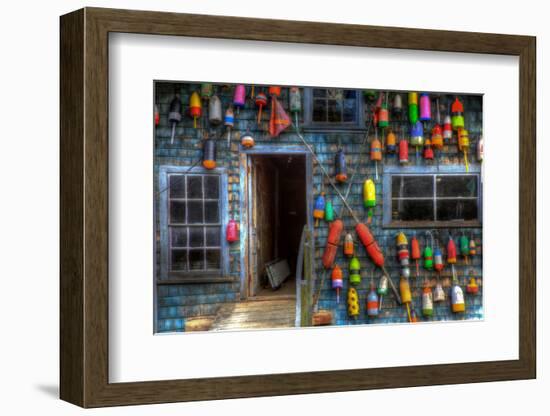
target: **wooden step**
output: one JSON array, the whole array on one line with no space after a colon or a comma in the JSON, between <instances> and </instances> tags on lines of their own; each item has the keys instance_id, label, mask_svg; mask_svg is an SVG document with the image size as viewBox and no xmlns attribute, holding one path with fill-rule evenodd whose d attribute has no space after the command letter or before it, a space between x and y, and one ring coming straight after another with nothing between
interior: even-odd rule
<instances>
[{"instance_id":1,"label":"wooden step","mask_svg":"<svg viewBox=\"0 0 550 416\"><path fill-rule=\"evenodd\" d=\"M295 299L283 299L265 300L258 301L250 300L241 302L225 304L219 310L210 329L214 331L221 330L262 329L289 327L294 327L295 323L295 310L296 304Z\"/></svg>"}]
</instances>

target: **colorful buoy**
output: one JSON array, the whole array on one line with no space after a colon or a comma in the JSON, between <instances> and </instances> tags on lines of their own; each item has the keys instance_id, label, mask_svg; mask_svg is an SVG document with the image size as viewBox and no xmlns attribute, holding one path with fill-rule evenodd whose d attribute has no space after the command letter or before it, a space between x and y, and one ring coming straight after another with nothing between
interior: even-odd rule
<instances>
[{"instance_id":1,"label":"colorful buoy","mask_svg":"<svg viewBox=\"0 0 550 416\"><path fill-rule=\"evenodd\" d=\"M431 103L429 95L426 93L422 93L420 97L420 118L419 116L420 121L430 121L431 119Z\"/></svg>"},{"instance_id":2,"label":"colorful buoy","mask_svg":"<svg viewBox=\"0 0 550 416\"><path fill-rule=\"evenodd\" d=\"M357 257L353 257L350 261L349 266L349 279L351 284L357 285L361 283L360 267L360 263L358 258Z\"/></svg>"},{"instance_id":3,"label":"colorful buoy","mask_svg":"<svg viewBox=\"0 0 550 416\"><path fill-rule=\"evenodd\" d=\"M418 94L415 92L409 92L408 97L408 113L409 123L411 124L415 124L418 120Z\"/></svg>"},{"instance_id":4,"label":"colorful buoy","mask_svg":"<svg viewBox=\"0 0 550 416\"><path fill-rule=\"evenodd\" d=\"M202 106L200 97L197 91L195 91L191 94L190 99L190 114L193 119L193 124L194 128L197 128L197 118L201 117L202 113Z\"/></svg>"},{"instance_id":5,"label":"colorful buoy","mask_svg":"<svg viewBox=\"0 0 550 416\"><path fill-rule=\"evenodd\" d=\"M335 159L335 177L337 182L343 183L347 181L347 171L346 160L345 155L342 149L339 149L336 154Z\"/></svg>"},{"instance_id":6,"label":"colorful buoy","mask_svg":"<svg viewBox=\"0 0 550 416\"><path fill-rule=\"evenodd\" d=\"M451 121L452 129L457 132L459 128L464 128L464 109L463 104L459 100L457 96L451 106Z\"/></svg>"},{"instance_id":7,"label":"colorful buoy","mask_svg":"<svg viewBox=\"0 0 550 416\"><path fill-rule=\"evenodd\" d=\"M335 216L333 206L331 200L327 200L325 206L325 213L324 217L325 221L330 222L334 221Z\"/></svg>"},{"instance_id":8,"label":"colorful buoy","mask_svg":"<svg viewBox=\"0 0 550 416\"><path fill-rule=\"evenodd\" d=\"M359 309L359 301L357 292L355 288L351 286L348 290L347 302L348 304L348 315L352 318L356 319L359 314L360 310Z\"/></svg>"},{"instance_id":9,"label":"colorful buoy","mask_svg":"<svg viewBox=\"0 0 550 416\"><path fill-rule=\"evenodd\" d=\"M367 315L371 318L377 317L379 313L379 299L376 291L374 285L374 284L371 280L370 288L369 292L367 296L367 300L366 304L367 310Z\"/></svg>"},{"instance_id":10,"label":"colorful buoy","mask_svg":"<svg viewBox=\"0 0 550 416\"><path fill-rule=\"evenodd\" d=\"M322 192L321 193L317 198L314 205L313 216L316 221L315 220L315 225L318 226L319 222L319 220L324 219L325 211L325 194L326 193Z\"/></svg>"},{"instance_id":11,"label":"colorful buoy","mask_svg":"<svg viewBox=\"0 0 550 416\"><path fill-rule=\"evenodd\" d=\"M336 297L337 303L339 303L340 293L340 289L344 288L343 287L343 274L341 268L337 265L335 265L333 269L331 274L332 288L336 290Z\"/></svg>"},{"instance_id":12,"label":"colorful buoy","mask_svg":"<svg viewBox=\"0 0 550 416\"><path fill-rule=\"evenodd\" d=\"M203 145L203 159L202 163L203 167L210 170L216 168L216 144L214 140L210 139L205 139Z\"/></svg>"},{"instance_id":13,"label":"colorful buoy","mask_svg":"<svg viewBox=\"0 0 550 416\"><path fill-rule=\"evenodd\" d=\"M367 208L368 223L372 223L372 218L374 214L374 209L376 205L376 190L374 182L370 179L366 179L364 183L363 188L363 199L364 207Z\"/></svg>"},{"instance_id":14,"label":"colorful buoy","mask_svg":"<svg viewBox=\"0 0 550 416\"><path fill-rule=\"evenodd\" d=\"M348 232L345 236L344 241L344 246L343 251L344 249L344 255L347 257L352 257L354 254L354 243L352 235Z\"/></svg>"}]
</instances>

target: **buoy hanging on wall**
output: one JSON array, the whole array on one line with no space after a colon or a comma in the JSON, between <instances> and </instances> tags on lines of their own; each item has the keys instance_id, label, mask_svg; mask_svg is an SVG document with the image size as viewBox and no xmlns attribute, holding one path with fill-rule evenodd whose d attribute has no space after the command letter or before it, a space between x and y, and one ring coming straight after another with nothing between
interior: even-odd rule
<instances>
[{"instance_id":1,"label":"buoy hanging on wall","mask_svg":"<svg viewBox=\"0 0 550 416\"><path fill-rule=\"evenodd\" d=\"M415 92L409 92L408 95L408 109L409 123L411 124L415 124L418 120L418 94Z\"/></svg>"},{"instance_id":2,"label":"buoy hanging on wall","mask_svg":"<svg viewBox=\"0 0 550 416\"><path fill-rule=\"evenodd\" d=\"M208 110L208 116L209 122L213 125L217 125L221 124L222 120L222 108L221 101L218 96L214 95L209 99Z\"/></svg>"},{"instance_id":3,"label":"buoy hanging on wall","mask_svg":"<svg viewBox=\"0 0 550 416\"><path fill-rule=\"evenodd\" d=\"M422 93L420 97L420 118L419 116L420 121L430 121L431 119L431 103L429 95L426 93Z\"/></svg>"},{"instance_id":4,"label":"buoy hanging on wall","mask_svg":"<svg viewBox=\"0 0 550 416\"><path fill-rule=\"evenodd\" d=\"M377 293L375 289L374 282L371 281L370 285L370 289L367 296L367 300L366 304L367 310L367 314L370 318L374 318L378 316L379 312L379 301Z\"/></svg>"},{"instance_id":5,"label":"buoy hanging on wall","mask_svg":"<svg viewBox=\"0 0 550 416\"><path fill-rule=\"evenodd\" d=\"M389 126L389 114L388 107L386 103L383 103L380 108L378 112L378 126L381 128L385 128Z\"/></svg>"},{"instance_id":6,"label":"buoy hanging on wall","mask_svg":"<svg viewBox=\"0 0 550 416\"><path fill-rule=\"evenodd\" d=\"M191 117L193 118L193 124L194 128L197 128L197 120L202 114L202 105L200 97L198 93L198 92L195 91L191 94L190 99L190 109L189 109Z\"/></svg>"},{"instance_id":7,"label":"buoy hanging on wall","mask_svg":"<svg viewBox=\"0 0 550 416\"><path fill-rule=\"evenodd\" d=\"M337 254L337 250L340 243L341 235L343 231L343 222L338 219L329 224L327 240L324 253L323 252L322 262L325 269L330 269L333 265Z\"/></svg>"},{"instance_id":8,"label":"buoy hanging on wall","mask_svg":"<svg viewBox=\"0 0 550 416\"><path fill-rule=\"evenodd\" d=\"M160 123L160 114L157 106L155 103L154 108L154 122L155 126L158 126Z\"/></svg>"},{"instance_id":9,"label":"buoy hanging on wall","mask_svg":"<svg viewBox=\"0 0 550 416\"><path fill-rule=\"evenodd\" d=\"M370 223L372 222L372 218L374 213L374 209L376 205L376 190L374 182L370 179L366 179L364 183L363 188L363 197L364 207L368 210L367 212L368 218L367 222Z\"/></svg>"},{"instance_id":10,"label":"buoy hanging on wall","mask_svg":"<svg viewBox=\"0 0 550 416\"><path fill-rule=\"evenodd\" d=\"M402 138L399 142L399 160L400 164L407 164L409 161L408 153L409 154L408 142L403 135Z\"/></svg>"},{"instance_id":11,"label":"buoy hanging on wall","mask_svg":"<svg viewBox=\"0 0 550 416\"><path fill-rule=\"evenodd\" d=\"M451 109L451 123L453 131L457 131L465 126L464 121L464 108L457 96L452 104Z\"/></svg>"},{"instance_id":12,"label":"buoy hanging on wall","mask_svg":"<svg viewBox=\"0 0 550 416\"><path fill-rule=\"evenodd\" d=\"M317 197L314 205L313 216L315 220L315 225L318 226L319 224L319 220L320 220L324 218L325 205L325 193L321 191L321 194Z\"/></svg>"},{"instance_id":13,"label":"buoy hanging on wall","mask_svg":"<svg viewBox=\"0 0 550 416\"><path fill-rule=\"evenodd\" d=\"M237 223L234 219L230 219L226 227L226 239L230 244L239 240L239 228Z\"/></svg>"},{"instance_id":14,"label":"buoy hanging on wall","mask_svg":"<svg viewBox=\"0 0 550 416\"><path fill-rule=\"evenodd\" d=\"M347 171L346 160L345 155L342 149L339 149L336 154L335 159L335 175L336 181L342 183L347 181Z\"/></svg>"},{"instance_id":15,"label":"buoy hanging on wall","mask_svg":"<svg viewBox=\"0 0 550 416\"><path fill-rule=\"evenodd\" d=\"M468 284L466 288L466 292L469 294L474 295L478 294L479 290L479 286L478 286L475 278L473 277L471 277Z\"/></svg>"},{"instance_id":16,"label":"buoy hanging on wall","mask_svg":"<svg viewBox=\"0 0 550 416\"><path fill-rule=\"evenodd\" d=\"M424 249L424 268L427 270L432 270L433 268L433 235L429 231L425 233L430 236L430 245L427 240L426 238L426 245Z\"/></svg>"},{"instance_id":17,"label":"buoy hanging on wall","mask_svg":"<svg viewBox=\"0 0 550 416\"><path fill-rule=\"evenodd\" d=\"M379 283L377 289L377 293L379 296L379 310L383 309L382 308L383 302L383 298L388 292L388 279L387 277L384 273L380 278Z\"/></svg>"},{"instance_id":18,"label":"buoy hanging on wall","mask_svg":"<svg viewBox=\"0 0 550 416\"><path fill-rule=\"evenodd\" d=\"M234 124L234 115L232 107L228 107L228 108L225 113L224 120L224 125L226 126L227 130L227 138L228 146L229 146L231 138L231 129L233 128Z\"/></svg>"},{"instance_id":19,"label":"buoy hanging on wall","mask_svg":"<svg viewBox=\"0 0 550 416\"><path fill-rule=\"evenodd\" d=\"M352 235L348 232L345 236L344 241L344 255L347 257L352 257L354 254L354 243Z\"/></svg>"},{"instance_id":20,"label":"buoy hanging on wall","mask_svg":"<svg viewBox=\"0 0 550 416\"><path fill-rule=\"evenodd\" d=\"M268 90L269 95L272 96L279 97L281 93L281 87L279 86L270 86Z\"/></svg>"},{"instance_id":21,"label":"buoy hanging on wall","mask_svg":"<svg viewBox=\"0 0 550 416\"><path fill-rule=\"evenodd\" d=\"M333 269L331 274L332 288L336 290L336 297L337 303L339 303L340 295L340 291L343 287L343 274L341 268L337 265L335 265Z\"/></svg>"},{"instance_id":22,"label":"buoy hanging on wall","mask_svg":"<svg viewBox=\"0 0 550 416\"><path fill-rule=\"evenodd\" d=\"M431 139L431 143L435 150L441 150L443 147L443 138L441 126L437 124L432 128L431 135L432 133Z\"/></svg>"},{"instance_id":23,"label":"buoy hanging on wall","mask_svg":"<svg viewBox=\"0 0 550 416\"><path fill-rule=\"evenodd\" d=\"M233 100L233 105L237 110L237 114L239 114L240 108L243 108L245 104L246 96L246 89L244 85L240 84L239 84L235 86L235 88Z\"/></svg>"},{"instance_id":24,"label":"buoy hanging on wall","mask_svg":"<svg viewBox=\"0 0 550 416\"><path fill-rule=\"evenodd\" d=\"M465 302L464 295L462 289L459 285L453 271L453 281L451 291L451 309L453 313L459 313L465 311Z\"/></svg>"},{"instance_id":25,"label":"buoy hanging on wall","mask_svg":"<svg viewBox=\"0 0 550 416\"><path fill-rule=\"evenodd\" d=\"M452 131L451 118L448 114L444 117L443 130L443 138L447 144L451 141L452 137Z\"/></svg>"},{"instance_id":26,"label":"buoy hanging on wall","mask_svg":"<svg viewBox=\"0 0 550 416\"><path fill-rule=\"evenodd\" d=\"M410 304L412 301L412 296L408 279L402 276L400 280L400 290L401 300L403 304L405 304L407 312L409 322L412 322L412 319L410 309Z\"/></svg>"},{"instance_id":27,"label":"buoy hanging on wall","mask_svg":"<svg viewBox=\"0 0 550 416\"><path fill-rule=\"evenodd\" d=\"M255 145L255 141L252 135L248 129L242 136L241 139L241 145L246 148L251 148Z\"/></svg>"},{"instance_id":28,"label":"buoy hanging on wall","mask_svg":"<svg viewBox=\"0 0 550 416\"><path fill-rule=\"evenodd\" d=\"M476 146L476 150L477 158L478 162L482 162L484 157L484 144L483 137L479 136L481 137L479 138Z\"/></svg>"},{"instance_id":29,"label":"buoy hanging on wall","mask_svg":"<svg viewBox=\"0 0 550 416\"><path fill-rule=\"evenodd\" d=\"M170 103L169 114L169 120L172 125L171 140L171 144L173 144L175 136L176 125L181 121L182 116L181 111L182 113L182 104L178 94L177 93Z\"/></svg>"},{"instance_id":30,"label":"buoy hanging on wall","mask_svg":"<svg viewBox=\"0 0 550 416\"><path fill-rule=\"evenodd\" d=\"M298 131L298 116L302 109L301 100L301 95L299 87L291 87L289 93L289 105L290 111L295 117L295 126Z\"/></svg>"},{"instance_id":31,"label":"buoy hanging on wall","mask_svg":"<svg viewBox=\"0 0 550 416\"><path fill-rule=\"evenodd\" d=\"M203 159L202 164L204 168L209 169L214 169L216 166L216 144L214 140L210 139L206 139L203 143Z\"/></svg>"},{"instance_id":32,"label":"buoy hanging on wall","mask_svg":"<svg viewBox=\"0 0 550 416\"><path fill-rule=\"evenodd\" d=\"M430 286L428 281L426 279L422 293L422 312L423 316L428 317L434 316L433 315L433 294Z\"/></svg>"},{"instance_id":33,"label":"buoy hanging on wall","mask_svg":"<svg viewBox=\"0 0 550 416\"><path fill-rule=\"evenodd\" d=\"M358 258L357 257L353 257L350 261L349 266L349 279L351 284L357 285L361 283L360 267L360 263Z\"/></svg>"},{"instance_id":34,"label":"buoy hanging on wall","mask_svg":"<svg viewBox=\"0 0 550 416\"><path fill-rule=\"evenodd\" d=\"M348 306L348 314L351 318L356 319L359 314L360 310L359 309L359 301L357 292L355 288L351 286L348 290L348 296L347 300Z\"/></svg>"},{"instance_id":35,"label":"buoy hanging on wall","mask_svg":"<svg viewBox=\"0 0 550 416\"><path fill-rule=\"evenodd\" d=\"M430 138L427 137L425 140L424 146L424 150L423 155L426 160L433 160L434 158L434 153L431 145L431 141Z\"/></svg>"},{"instance_id":36,"label":"buoy hanging on wall","mask_svg":"<svg viewBox=\"0 0 550 416\"><path fill-rule=\"evenodd\" d=\"M420 249L418 239L414 235L411 240L411 258L415 261L416 269L416 276L418 279L419 275L419 260L421 257Z\"/></svg>"},{"instance_id":37,"label":"buoy hanging on wall","mask_svg":"<svg viewBox=\"0 0 550 416\"><path fill-rule=\"evenodd\" d=\"M469 135L467 130L461 127L458 131L458 149L463 152L464 161L466 172L469 172L468 154L469 146Z\"/></svg>"},{"instance_id":38,"label":"buoy hanging on wall","mask_svg":"<svg viewBox=\"0 0 550 416\"><path fill-rule=\"evenodd\" d=\"M334 216L335 218L333 206L331 200L327 200L325 206L325 215L324 217L325 221L330 222L334 221Z\"/></svg>"},{"instance_id":39,"label":"buoy hanging on wall","mask_svg":"<svg viewBox=\"0 0 550 416\"><path fill-rule=\"evenodd\" d=\"M404 267L409 265L409 255L408 242L404 232L399 232L396 238L397 252L398 260L401 266Z\"/></svg>"},{"instance_id":40,"label":"buoy hanging on wall","mask_svg":"<svg viewBox=\"0 0 550 416\"><path fill-rule=\"evenodd\" d=\"M257 123L259 124L261 120L262 112L263 108L267 105L267 99L266 95L260 92L260 93L256 95L255 102L256 106L259 107L257 119Z\"/></svg>"},{"instance_id":41,"label":"buoy hanging on wall","mask_svg":"<svg viewBox=\"0 0 550 416\"><path fill-rule=\"evenodd\" d=\"M468 258L470 250L469 245L469 241L466 235L463 234L460 238L459 241L460 253L463 257L466 264L468 264Z\"/></svg>"},{"instance_id":42,"label":"buoy hanging on wall","mask_svg":"<svg viewBox=\"0 0 550 416\"><path fill-rule=\"evenodd\" d=\"M401 94L396 94L394 97L392 109L392 113L395 118L401 118L403 110L402 98Z\"/></svg>"},{"instance_id":43,"label":"buoy hanging on wall","mask_svg":"<svg viewBox=\"0 0 550 416\"><path fill-rule=\"evenodd\" d=\"M382 159L382 145L379 139L378 138L378 130L379 129L375 128L375 137L372 141L371 143L370 156L371 161L374 161L375 165L375 177L377 181L378 179L378 164Z\"/></svg>"},{"instance_id":44,"label":"buoy hanging on wall","mask_svg":"<svg viewBox=\"0 0 550 416\"><path fill-rule=\"evenodd\" d=\"M396 152L396 136L394 132L393 132L390 128L386 137L386 151L388 154L392 154Z\"/></svg>"}]
</instances>

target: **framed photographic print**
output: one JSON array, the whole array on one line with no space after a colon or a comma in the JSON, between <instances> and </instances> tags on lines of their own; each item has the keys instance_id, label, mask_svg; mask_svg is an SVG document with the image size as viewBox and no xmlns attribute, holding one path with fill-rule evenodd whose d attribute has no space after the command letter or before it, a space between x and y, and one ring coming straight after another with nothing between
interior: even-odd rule
<instances>
[{"instance_id":1,"label":"framed photographic print","mask_svg":"<svg viewBox=\"0 0 550 416\"><path fill-rule=\"evenodd\" d=\"M61 16L61 398L84 407L91 407L522 379L536 377L535 287L535 116L535 37L88 8Z\"/></svg>"}]
</instances>

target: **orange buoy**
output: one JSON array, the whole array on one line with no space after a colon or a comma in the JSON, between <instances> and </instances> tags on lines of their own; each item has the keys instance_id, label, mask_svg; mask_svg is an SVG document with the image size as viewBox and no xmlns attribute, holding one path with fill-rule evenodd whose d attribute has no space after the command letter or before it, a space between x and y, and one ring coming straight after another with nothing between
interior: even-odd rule
<instances>
[{"instance_id":1,"label":"orange buoy","mask_svg":"<svg viewBox=\"0 0 550 416\"><path fill-rule=\"evenodd\" d=\"M344 239L344 255L347 257L353 257L354 253L354 244L352 235L349 233L347 233Z\"/></svg>"},{"instance_id":2,"label":"orange buoy","mask_svg":"<svg viewBox=\"0 0 550 416\"><path fill-rule=\"evenodd\" d=\"M327 269L331 268L334 263L336 257L338 246L340 242L341 235L344 227L343 223L340 219L336 219L336 220L330 223L329 228L325 249L322 260L323 266Z\"/></svg>"}]
</instances>

